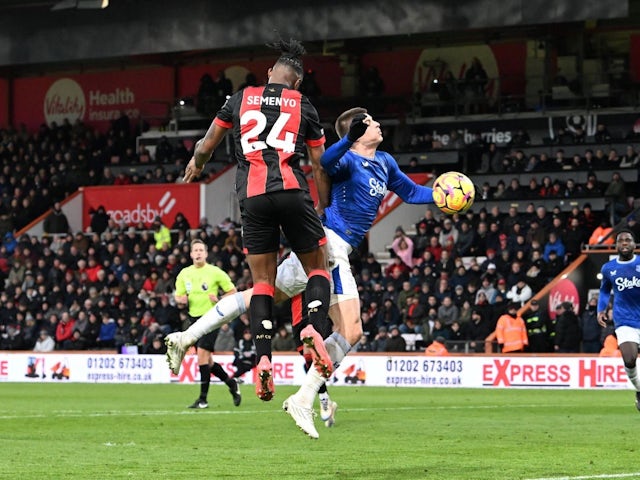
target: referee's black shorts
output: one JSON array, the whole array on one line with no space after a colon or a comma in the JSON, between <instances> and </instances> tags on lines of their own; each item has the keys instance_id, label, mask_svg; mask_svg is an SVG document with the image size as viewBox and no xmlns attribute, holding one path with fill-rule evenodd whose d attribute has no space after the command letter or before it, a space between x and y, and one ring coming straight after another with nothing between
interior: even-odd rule
<instances>
[{"instance_id":1,"label":"referee's black shorts","mask_svg":"<svg viewBox=\"0 0 640 480\"><path fill-rule=\"evenodd\" d=\"M280 243L280 227L293 251L299 253L306 253L314 250L326 242L324 229L314 207L312 198L308 193L302 190L284 190L275 192L270 192L245 199L240 204L242 223L243 246L248 254L264 254L278 251Z\"/></svg>"},{"instance_id":2,"label":"referee's black shorts","mask_svg":"<svg viewBox=\"0 0 640 480\"><path fill-rule=\"evenodd\" d=\"M197 348L206 350L213 353L215 343L219 329L213 331L208 333L202 337L197 341L195 345ZM195 323L200 317L189 316L190 320L190 324Z\"/></svg>"}]
</instances>

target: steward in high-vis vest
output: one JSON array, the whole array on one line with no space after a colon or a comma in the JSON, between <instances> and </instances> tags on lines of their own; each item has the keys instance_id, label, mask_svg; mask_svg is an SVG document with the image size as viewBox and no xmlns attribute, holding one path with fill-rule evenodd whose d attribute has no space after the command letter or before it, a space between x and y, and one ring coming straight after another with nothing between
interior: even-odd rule
<instances>
[{"instance_id":1,"label":"steward in high-vis vest","mask_svg":"<svg viewBox=\"0 0 640 480\"><path fill-rule=\"evenodd\" d=\"M506 313L499 317L495 331L497 340L501 348L501 353L514 353L523 352L525 348L528 344L528 340L526 328L524 320L519 316L517 312L519 305L514 303L510 303Z\"/></svg>"},{"instance_id":2,"label":"steward in high-vis vest","mask_svg":"<svg viewBox=\"0 0 640 480\"><path fill-rule=\"evenodd\" d=\"M540 309L538 301L534 299L530 304L530 310L523 318L525 322L529 344L528 351L538 353L547 352L549 347L548 340L547 326L548 322L545 314Z\"/></svg>"},{"instance_id":3,"label":"steward in high-vis vest","mask_svg":"<svg viewBox=\"0 0 640 480\"><path fill-rule=\"evenodd\" d=\"M449 353L445 345L446 341L444 337L439 336L425 349L425 355L430 356L448 356Z\"/></svg>"}]
</instances>

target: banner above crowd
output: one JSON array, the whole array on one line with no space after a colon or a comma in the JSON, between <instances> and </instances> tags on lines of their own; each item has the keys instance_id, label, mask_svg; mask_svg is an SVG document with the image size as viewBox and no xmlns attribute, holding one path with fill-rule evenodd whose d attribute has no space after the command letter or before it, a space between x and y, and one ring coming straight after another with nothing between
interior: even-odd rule
<instances>
[{"instance_id":1,"label":"banner above crowd","mask_svg":"<svg viewBox=\"0 0 640 480\"><path fill-rule=\"evenodd\" d=\"M129 117L131 122L138 122L142 118L167 117L173 97L173 70L169 68L154 68L148 69L103 72L98 73L16 79L13 83L13 124L18 125L23 124L30 130L34 130L44 123L50 125L54 122L60 126L66 119L72 124L79 120L102 130L106 129L123 114Z\"/></svg>"},{"instance_id":2,"label":"banner above crowd","mask_svg":"<svg viewBox=\"0 0 640 480\"><path fill-rule=\"evenodd\" d=\"M156 217L160 217L164 225L171 227L175 219L177 213L182 213L191 226L199 225L200 215L200 183L192 184L159 184L116 186L88 187L83 189L83 231L89 226L91 221L91 214L101 206L105 207L106 213L119 225L136 226L143 225L146 229L151 225Z\"/></svg>"}]
</instances>

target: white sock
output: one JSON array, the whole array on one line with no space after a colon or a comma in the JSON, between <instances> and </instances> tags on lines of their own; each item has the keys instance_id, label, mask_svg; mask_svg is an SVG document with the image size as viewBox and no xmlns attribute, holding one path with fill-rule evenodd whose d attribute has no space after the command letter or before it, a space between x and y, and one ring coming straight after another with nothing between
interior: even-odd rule
<instances>
[{"instance_id":1,"label":"white sock","mask_svg":"<svg viewBox=\"0 0 640 480\"><path fill-rule=\"evenodd\" d=\"M626 373L630 381L633 385L635 387L636 391L640 391L640 379L638 376L637 366L634 367L630 369L626 367L625 368Z\"/></svg>"},{"instance_id":2,"label":"white sock","mask_svg":"<svg viewBox=\"0 0 640 480\"><path fill-rule=\"evenodd\" d=\"M302 405L312 409L315 397L322 384L325 384L325 379L318 373L316 369L311 367L304 378L301 386L295 395Z\"/></svg>"},{"instance_id":3,"label":"white sock","mask_svg":"<svg viewBox=\"0 0 640 480\"><path fill-rule=\"evenodd\" d=\"M317 371L315 368L311 367L305 376L302 383L301 387L295 395L305 407L312 407L314 402L315 396L325 380ZM350 344L346 340L342 335L337 332L333 332L325 341L325 346L329 354L334 365L334 369L337 369L340 364L351 348Z\"/></svg>"},{"instance_id":4,"label":"white sock","mask_svg":"<svg viewBox=\"0 0 640 480\"><path fill-rule=\"evenodd\" d=\"M184 332L187 339L194 343L205 335L228 323L240 315L246 312L247 308L245 304L242 292L237 293L224 297L212 308L200 318Z\"/></svg>"}]
</instances>

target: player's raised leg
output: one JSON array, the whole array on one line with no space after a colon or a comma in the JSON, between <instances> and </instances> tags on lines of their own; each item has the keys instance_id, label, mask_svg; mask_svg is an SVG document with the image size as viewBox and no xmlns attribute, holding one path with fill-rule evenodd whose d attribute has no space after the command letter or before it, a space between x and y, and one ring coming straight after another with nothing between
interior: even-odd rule
<instances>
[{"instance_id":1,"label":"player's raised leg","mask_svg":"<svg viewBox=\"0 0 640 480\"><path fill-rule=\"evenodd\" d=\"M178 374L185 355L188 349L196 343L199 339L246 312L251 298L252 290L246 290L223 298L212 308L195 322L186 330L182 332L174 332L167 335L165 339L165 343L167 347L167 360L170 369L174 374Z\"/></svg>"}]
</instances>

